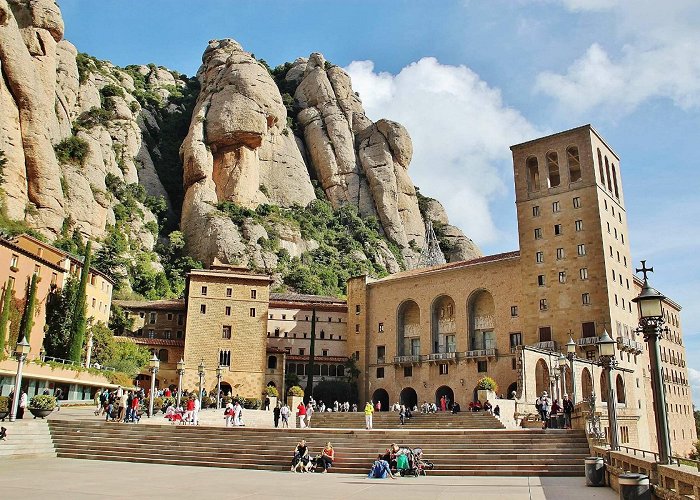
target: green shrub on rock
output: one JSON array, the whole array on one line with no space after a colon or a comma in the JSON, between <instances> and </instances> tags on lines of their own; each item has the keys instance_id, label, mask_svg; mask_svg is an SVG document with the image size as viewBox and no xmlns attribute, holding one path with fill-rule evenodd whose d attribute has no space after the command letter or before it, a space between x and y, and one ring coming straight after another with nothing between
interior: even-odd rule
<instances>
[{"instance_id":1,"label":"green shrub on rock","mask_svg":"<svg viewBox=\"0 0 700 500\"><path fill-rule=\"evenodd\" d=\"M89 145L85 140L74 135L72 135L58 143L54 148L56 157L60 163L65 164L71 163L82 167L89 152Z\"/></svg>"}]
</instances>

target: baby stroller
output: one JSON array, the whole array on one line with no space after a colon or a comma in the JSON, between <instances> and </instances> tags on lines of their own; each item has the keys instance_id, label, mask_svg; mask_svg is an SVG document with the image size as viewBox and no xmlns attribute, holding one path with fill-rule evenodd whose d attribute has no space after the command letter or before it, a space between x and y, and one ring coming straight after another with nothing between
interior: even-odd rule
<instances>
[{"instance_id":1,"label":"baby stroller","mask_svg":"<svg viewBox=\"0 0 700 500\"><path fill-rule=\"evenodd\" d=\"M401 476L413 476L417 477L422 475L427 476L426 470L434 470L434 465L432 462L428 461L423 458L423 452L421 448L416 448L414 449L410 449L410 453L406 455L407 459L406 461L401 461L407 466L401 467L397 466L399 472Z\"/></svg>"}]
</instances>

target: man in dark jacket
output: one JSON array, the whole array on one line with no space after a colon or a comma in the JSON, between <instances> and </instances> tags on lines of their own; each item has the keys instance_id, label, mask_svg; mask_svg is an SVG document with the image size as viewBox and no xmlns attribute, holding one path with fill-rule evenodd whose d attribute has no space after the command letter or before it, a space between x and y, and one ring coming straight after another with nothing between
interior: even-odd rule
<instances>
[{"instance_id":1,"label":"man in dark jacket","mask_svg":"<svg viewBox=\"0 0 700 500\"><path fill-rule=\"evenodd\" d=\"M563 407L565 423L565 428L571 429L571 417L574 407L574 405L570 398L568 394L564 394Z\"/></svg>"}]
</instances>

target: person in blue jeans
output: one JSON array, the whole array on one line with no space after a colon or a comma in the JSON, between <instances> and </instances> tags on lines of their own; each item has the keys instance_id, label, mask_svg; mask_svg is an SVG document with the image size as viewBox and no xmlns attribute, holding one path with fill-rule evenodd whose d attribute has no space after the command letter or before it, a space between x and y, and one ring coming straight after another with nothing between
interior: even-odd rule
<instances>
[{"instance_id":1,"label":"person in blue jeans","mask_svg":"<svg viewBox=\"0 0 700 500\"><path fill-rule=\"evenodd\" d=\"M384 479L388 477L392 479L396 479L395 477L391 472L388 461L384 460L380 453L377 458L373 464L369 473L367 477L370 478Z\"/></svg>"}]
</instances>

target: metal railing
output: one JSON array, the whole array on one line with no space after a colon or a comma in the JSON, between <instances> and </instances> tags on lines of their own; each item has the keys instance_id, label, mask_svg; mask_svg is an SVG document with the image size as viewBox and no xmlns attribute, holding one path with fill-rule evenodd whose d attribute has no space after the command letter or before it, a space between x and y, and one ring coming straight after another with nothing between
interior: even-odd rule
<instances>
[{"instance_id":1,"label":"metal railing","mask_svg":"<svg viewBox=\"0 0 700 500\"><path fill-rule=\"evenodd\" d=\"M616 339L618 344L620 345L622 350L630 350L641 353L643 350L642 344L632 339L626 338L621 336Z\"/></svg>"},{"instance_id":2,"label":"metal railing","mask_svg":"<svg viewBox=\"0 0 700 500\"><path fill-rule=\"evenodd\" d=\"M78 363L72 360L68 360L66 359L49 356L44 356L40 361L47 362L52 362L59 363L64 365L71 366L83 367L82 363ZM103 371L117 371L111 367L96 366L92 366L88 368L92 368L97 369Z\"/></svg>"},{"instance_id":3,"label":"metal railing","mask_svg":"<svg viewBox=\"0 0 700 500\"><path fill-rule=\"evenodd\" d=\"M463 357L468 358L489 357L496 356L497 352L496 348L491 348L487 349L484 349L467 351L461 354Z\"/></svg>"},{"instance_id":4,"label":"metal railing","mask_svg":"<svg viewBox=\"0 0 700 500\"><path fill-rule=\"evenodd\" d=\"M394 363L415 363L420 362L421 355L404 355L402 356L395 356L394 359Z\"/></svg>"},{"instance_id":5,"label":"metal railing","mask_svg":"<svg viewBox=\"0 0 700 500\"><path fill-rule=\"evenodd\" d=\"M658 463L659 455L657 452L650 451L622 445L618 447L628 453L630 453L636 457L639 453L642 458L653 457L654 461ZM670 456L670 465L676 465L680 467L682 465L693 467L700 471L700 460L686 458L675 456Z\"/></svg>"},{"instance_id":6,"label":"metal railing","mask_svg":"<svg viewBox=\"0 0 700 500\"><path fill-rule=\"evenodd\" d=\"M535 348L544 350L555 351L557 350L557 345L555 341L545 341L534 344Z\"/></svg>"},{"instance_id":7,"label":"metal railing","mask_svg":"<svg viewBox=\"0 0 700 500\"><path fill-rule=\"evenodd\" d=\"M429 360L444 360L453 359L457 356L455 352L441 352L439 353L432 353L427 356L428 361Z\"/></svg>"},{"instance_id":8,"label":"metal railing","mask_svg":"<svg viewBox=\"0 0 700 500\"><path fill-rule=\"evenodd\" d=\"M577 339L576 343L580 346L584 346L593 345L597 344L598 338L597 336L593 336L589 337L584 337Z\"/></svg>"}]
</instances>

